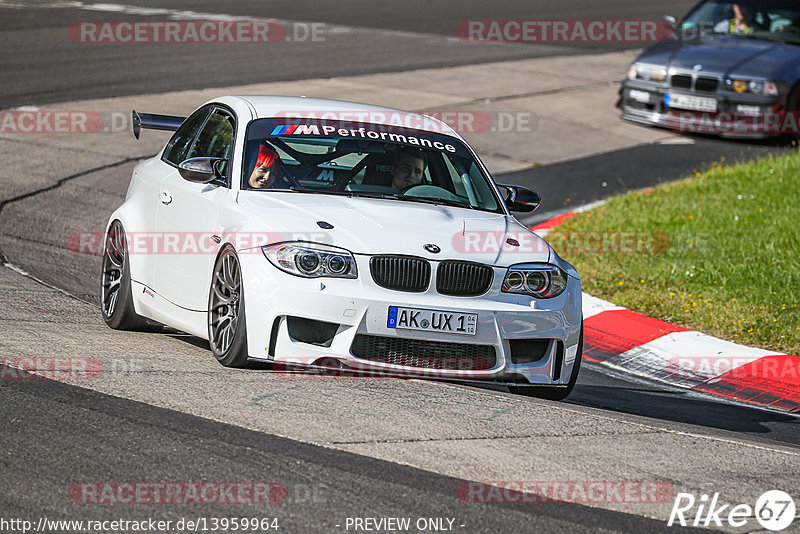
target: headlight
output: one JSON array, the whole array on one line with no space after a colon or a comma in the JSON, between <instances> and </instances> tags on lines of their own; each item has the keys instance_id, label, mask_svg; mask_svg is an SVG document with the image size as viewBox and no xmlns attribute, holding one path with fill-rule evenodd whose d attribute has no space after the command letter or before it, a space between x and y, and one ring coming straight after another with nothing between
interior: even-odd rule
<instances>
[{"instance_id":1,"label":"headlight","mask_svg":"<svg viewBox=\"0 0 800 534\"><path fill-rule=\"evenodd\" d=\"M725 82L727 88L738 93L747 93L772 96L775 96L779 94L778 84L772 81L733 79L729 78L725 80Z\"/></svg>"},{"instance_id":2,"label":"headlight","mask_svg":"<svg viewBox=\"0 0 800 534\"><path fill-rule=\"evenodd\" d=\"M563 293L567 285L567 275L559 267L549 264L524 264L510 267L505 277L502 287L502 292L509 293L523 294L543 299L555 297Z\"/></svg>"},{"instance_id":3,"label":"headlight","mask_svg":"<svg viewBox=\"0 0 800 534\"><path fill-rule=\"evenodd\" d=\"M666 68L636 64L632 64L628 73L628 79L635 80L651 81L661 83L666 80L667 72Z\"/></svg>"},{"instance_id":4,"label":"headlight","mask_svg":"<svg viewBox=\"0 0 800 534\"><path fill-rule=\"evenodd\" d=\"M300 242L285 242L262 247L262 251L270 262L280 269L291 274L309 278L324 277L351 278L357 278L357 269L355 261L351 253L343 249L331 246Z\"/></svg>"}]
</instances>

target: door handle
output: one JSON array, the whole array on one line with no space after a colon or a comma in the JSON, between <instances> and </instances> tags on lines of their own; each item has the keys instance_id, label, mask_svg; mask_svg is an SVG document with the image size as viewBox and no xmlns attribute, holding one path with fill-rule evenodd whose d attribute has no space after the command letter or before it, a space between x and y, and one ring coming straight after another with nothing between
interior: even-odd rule
<instances>
[{"instance_id":1,"label":"door handle","mask_svg":"<svg viewBox=\"0 0 800 534\"><path fill-rule=\"evenodd\" d=\"M160 198L161 203L165 205L167 205L171 203L173 199L173 198L169 192L165 191L161 191Z\"/></svg>"}]
</instances>

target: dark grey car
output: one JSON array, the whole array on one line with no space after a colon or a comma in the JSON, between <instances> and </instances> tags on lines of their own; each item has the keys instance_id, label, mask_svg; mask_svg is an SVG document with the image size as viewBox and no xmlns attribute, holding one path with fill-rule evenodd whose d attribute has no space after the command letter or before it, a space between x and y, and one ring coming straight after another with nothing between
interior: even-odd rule
<instances>
[{"instance_id":1,"label":"dark grey car","mask_svg":"<svg viewBox=\"0 0 800 534\"><path fill-rule=\"evenodd\" d=\"M641 53L631 66L621 89L619 103L623 119L643 124L665 127L685 133L705 133L736 137L757 137L800 133L798 121L800 105L800 4L797 0L706 0L697 5L684 19L676 23L676 34L672 39L654 44Z\"/></svg>"}]
</instances>

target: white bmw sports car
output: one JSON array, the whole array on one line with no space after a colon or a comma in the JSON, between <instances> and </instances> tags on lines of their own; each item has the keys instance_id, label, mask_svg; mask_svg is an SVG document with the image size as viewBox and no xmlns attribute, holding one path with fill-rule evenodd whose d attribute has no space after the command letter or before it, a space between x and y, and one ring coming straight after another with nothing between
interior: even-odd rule
<instances>
[{"instance_id":1,"label":"white bmw sports car","mask_svg":"<svg viewBox=\"0 0 800 534\"><path fill-rule=\"evenodd\" d=\"M205 104L187 118L133 113L135 137L144 128L176 131L162 152L135 167L125 202L111 215L106 232L102 276L102 313L109 327L142 330L158 323L207 339L216 358L224 366L243 367L259 361L311 369L335 365L340 371L498 383L520 392L556 399L567 397L577 379L582 349L581 284L576 270L509 213L534 210L541 198L525 187L496 185L472 148L453 129L428 116L361 104L303 98L244 96L219 98Z\"/></svg>"}]
</instances>

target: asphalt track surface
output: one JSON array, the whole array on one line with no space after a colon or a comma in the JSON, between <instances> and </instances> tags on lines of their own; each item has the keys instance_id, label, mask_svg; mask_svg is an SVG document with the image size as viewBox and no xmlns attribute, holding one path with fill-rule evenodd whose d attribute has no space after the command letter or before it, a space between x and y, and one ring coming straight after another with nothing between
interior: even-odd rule
<instances>
[{"instance_id":1,"label":"asphalt track surface","mask_svg":"<svg viewBox=\"0 0 800 534\"><path fill-rule=\"evenodd\" d=\"M267 482L281 480L286 490L284 501L258 509L258 515L279 517L280 532L341 532L347 517L408 517L457 518L456 531L535 532L669 532L663 522L618 512L600 510L577 504L560 502L510 506L489 504L478 506L453 499L456 489L463 481L388 462L327 449L113 397L56 382L38 380L28 384L21 381L0 388L0 401L3 405L4 430L0 442L5 455L18 459L16 465L5 468L4 486L18 490L0 494L0 509L5 517L36 517L47 514L85 519L108 519L103 507L78 506L62 491L53 499L54 488L62 488L64 480L74 480L77 473L83 481L122 480L150 480L154 471L166 480L205 480L246 481L268 472ZM146 517L167 520L194 515L184 506L153 505L119 513L127 518ZM194 516L253 517L252 505L220 505L203 507ZM53 448L42 435L43 428L67 447Z\"/></svg>"},{"instance_id":2,"label":"asphalt track surface","mask_svg":"<svg viewBox=\"0 0 800 534\"><path fill-rule=\"evenodd\" d=\"M426 471L253 431L56 382L36 381L0 381L0 416L3 478L0 505L2 516L37 516L46 511L84 519L109 517L103 507L77 507L53 488L78 480L141 480L166 479L253 480L253 473L267 473L286 484L290 497L279 512L286 531L331 531L344 516L458 516L466 531L602 531L645 532L665 530L665 523L619 512L566 503L530 506L460 506L451 497L460 480ZM160 44L147 49L102 47L53 41L74 20L136 20L136 15L71 8L0 8L0 34L2 38L0 104L2 108L95 97L127 95L199 87L400 70L542 56L597 52L596 48L574 45L474 45L468 49L448 43L459 20L478 18L657 18L666 13L679 13L695 2L569 2L406 2L399 11L394 4L359 1L319 4L311 2L133 2L137 5L298 21L315 21L349 28L338 47L298 46L257 54L235 47L170 46L168 62ZM569 404L588 413L606 412L758 445L779 443L800 449L798 418L718 401L654 383L634 380L586 364ZM724 156L730 160L788 148L779 142L745 143L696 138L694 145L651 145L501 176L498 181L525 184L546 192L542 211L557 210L675 178ZM78 177L68 177L58 188L0 200L0 234L13 227L27 239L6 258L44 280L90 302L95 302L99 259L65 254L61 241L50 241L44 230L59 219L59 198ZM186 509L141 508L141 516L173 518L188 515ZM302 487L324 484L326 497L310 501L299 496ZM216 508L213 515L251 515L251 510L233 506ZM111 198L121 198L128 181L120 179L109 186ZM129 176L133 161L114 168L116 176ZM620 178L612 183L602 178L613 170ZM653 172L642 172L643 161Z\"/></svg>"},{"instance_id":3,"label":"asphalt track surface","mask_svg":"<svg viewBox=\"0 0 800 534\"><path fill-rule=\"evenodd\" d=\"M3 82L0 88L0 108L100 97L162 92L199 87L222 87L264 82L397 71L514 59L598 52L597 45L563 43L511 44L466 44L457 41L456 29L460 20L487 19L661 19L664 14L685 12L695 1L686 0L646 3L630 0L603 2L580 0L557 2L515 0L458 2L414 0L402 3L361 0L324 3L308 0L298 2L246 0L225 3L217 0L137 1L112 3L208 14L236 16L281 20L291 29L294 22L322 22L325 43L308 41L275 43L266 46L226 44L162 44L101 46L74 42L67 38L65 28L75 21L131 21L169 18L163 14L137 15L135 11L92 10L86 8L96 3L63 2L3 0L0 4L25 6L18 9L0 9L0 31L4 52L0 58ZM600 51L636 48L635 44L608 43L599 45Z\"/></svg>"}]
</instances>

